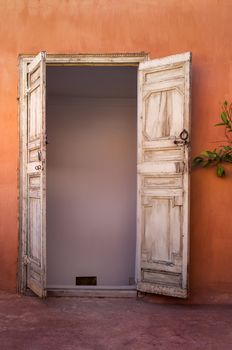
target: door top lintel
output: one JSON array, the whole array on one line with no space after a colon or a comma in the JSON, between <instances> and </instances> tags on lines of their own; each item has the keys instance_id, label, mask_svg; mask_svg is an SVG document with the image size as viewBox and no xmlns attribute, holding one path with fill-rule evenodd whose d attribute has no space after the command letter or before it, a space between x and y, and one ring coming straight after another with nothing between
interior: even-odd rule
<instances>
[{"instance_id":1,"label":"door top lintel","mask_svg":"<svg viewBox=\"0 0 232 350\"><path fill-rule=\"evenodd\" d=\"M84 54L85 53L77 54L47 54L46 61L48 65L85 65L125 65L137 65L141 62L149 60L149 54L145 52L138 52L136 53L112 53L92 54L88 53ZM35 56L34 54L19 54L19 60L25 64L30 63Z\"/></svg>"}]
</instances>

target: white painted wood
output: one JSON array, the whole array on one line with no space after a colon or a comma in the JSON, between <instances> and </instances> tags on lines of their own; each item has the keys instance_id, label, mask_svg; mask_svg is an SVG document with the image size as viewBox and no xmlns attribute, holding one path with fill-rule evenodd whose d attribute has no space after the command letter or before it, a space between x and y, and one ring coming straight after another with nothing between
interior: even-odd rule
<instances>
[{"instance_id":1,"label":"white painted wood","mask_svg":"<svg viewBox=\"0 0 232 350\"><path fill-rule=\"evenodd\" d=\"M35 87L35 83L31 90L27 85L27 77L28 71L32 72L34 66L35 69L40 59L44 61L45 53L40 53L35 60L35 56L30 54L23 55L19 55L19 114L20 136L20 165L19 188L20 195L19 238L19 257L18 280L18 288L21 293L27 293L27 265L24 264L28 252L27 248L28 244L28 194L29 190L27 184L28 154L28 150L30 146L30 161L36 161L36 151L40 146L40 138L34 140L29 143L29 147L27 147L28 119L28 111L27 104L28 94L30 94ZM73 65L123 65L137 65L141 62L148 60L148 54L143 52L139 53L124 53L102 54L46 54L46 65L62 65L66 66ZM43 293L41 288L38 294L45 295L45 290ZM45 239L43 242L43 251L45 251ZM43 284L45 281L45 270L44 272ZM45 257L44 255L44 266L46 266ZM45 98L45 88L44 90L43 98ZM31 181L33 184L34 180L32 177ZM43 64L45 73L45 65L43 62ZM36 73L33 78L34 79L36 77ZM45 221L43 221L44 227L45 225ZM33 62L33 65L29 65Z\"/></svg>"},{"instance_id":2,"label":"white painted wood","mask_svg":"<svg viewBox=\"0 0 232 350\"><path fill-rule=\"evenodd\" d=\"M19 248L18 271L18 289L20 293L25 293L26 289L26 267L24 264L23 259L26 254L27 227L27 185L26 187L27 179L27 167L26 169L27 161L27 98L26 94L27 86L27 64L22 60L20 60L19 65L19 85L18 89L19 93L19 118L20 140L20 159L19 190L20 197L19 206L20 211L19 220Z\"/></svg>"},{"instance_id":3,"label":"white painted wood","mask_svg":"<svg viewBox=\"0 0 232 350\"><path fill-rule=\"evenodd\" d=\"M181 130L186 129L190 134L190 75L191 53L186 53L140 63L138 75L138 166L137 223L137 287L139 291L186 298L188 293L188 272L189 238L189 145L175 144L174 140L178 141Z\"/></svg>"},{"instance_id":4,"label":"white painted wood","mask_svg":"<svg viewBox=\"0 0 232 350\"><path fill-rule=\"evenodd\" d=\"M185 146L173 146L173 142L183 128L190 132L189 115L190 89L190 65L191 57L190 52L182 55L177 55L162 59L140 63L139 69L138 108L138 157L139 161L138 188L138 230L137 243L138 290L182 297L187 297L187 275L189 236L189 169L188 162L190 149ZM48 62L52 64L89 64L126 64L146 61L146 55L129 55L125 58L121 55L99 55L50 55ZM147 229L142 237L142 225L146 226L146 222L151 227L158 226L163 233L162 236L168 237L170 247L162 243L157 244L151 249L155 236L154 231ZM32 79L32 85L29 90L20 89L20 103L23 116L25 109L25 100L21 93L30 94L37 90L36 73ZM21 192L22 213L24 213L21 220L22 234L22 240L26 232L26 221L25 208L27 208L27 200L24 188ZM38 142L36 138L30 142L30 160L35 162ZM22 77L25 83L25 66L33 60L31 56L22 57ZM165 216L169 208L169 225L159 226ZM26 127L22 124L22 144L25 144ZM34 123L31 129L36 136L38 124ZM160 258L170 260L155 260L153 256L158 251ZM21 155L24 169L25 159L25 151L22 150ZM25 183L25 171L23 169L20 181ZM160 213L160 220L154 219L154 211ZM172 190L177 188L182 190L182 196ZM156 112L157 118L153 124L153 111ZM149 248L141 258L144 246ZM31 179L31 184L36 183L36 177ZM141 198L150 199L144 201L142 206ZM35 197L36 200L38 194L34 188ZM165 122L162 127L163 117L165 115ZM25 245L22 241L22 253ZM36 210L36 203L31 206ZM174 231L167 229L175 227ZM160 109L156 105L160 103ZM24 280L22 267L22 279ZM39 251L37 246L35 252Z\"/></svg>"},{"instance_id":5,"label":"white painted wood","mask_svg":"<svg viewBox=\"0 0 232 350\"><path fill-rule=\"evenodd\" d=\"M138 65L138 63L148 60L148 54L144 52L137 53L126 53L92 54L46 54L46 61L47 65L66 65L64 66L73 65L116 65L128 65L133 64ZM26 62L30 63L34 57L33 55L21 55L21 58Z\"/></svg>"},{"instance_id":6,"label":"white painted wood","mask_svg":"<svg viewBox=\"0 0 232 350\"><path fill-rule=\"evenodd\" d=\"M45 166L46 154L46 137L45 133L46 129L45 110L46 97L45 93L46 87L46 52L41 52L36 56L28 66L27 87L27 139L26 172L24 182L25 189L24 192L27 202L27 218L26 233L26 257L24 261L26 265L26 273L27 287L31 289L34 293L41 297L46 297L46 204L46 170Z\"/></svg>"},{"instance_id":7,"label":"white painted wood","mask_svg":"<svg viewBox=\"0 0 232 350\"><path fill-rule=\"evenodd\" d=\"M172 71L172 76L176 76L176 68L179 71L183 69L183 64L184 64L191 61L191 52L184 52L186 53L175 54L177 55L172 55L156 59L150 60L140 63L139 68L139 70L152 69L152 70L157 67L161 67L162 68L159 73L159 75L164 75L165 78L165 69L166 67L169 71L171 67L171 65L175 65L175 70L173 73Z\"/></svg>"},{"instance_id":8,"label":"white painted wood","mask_svg":"<svg viewBox=\"0 0 232 350\"><path fill-rule=\"evenodd\" d=\"M47 54L43 51L42 51L36 55L28 66L28 73L30 73L32 79L33 74L34 75L40 76L40 74L38 70L35 68L39 68L37 67L41 66L41 61L43 61L43 60L46 55ZM30 87L29 85L28 87Z\"/></svg>"}]
</instances>

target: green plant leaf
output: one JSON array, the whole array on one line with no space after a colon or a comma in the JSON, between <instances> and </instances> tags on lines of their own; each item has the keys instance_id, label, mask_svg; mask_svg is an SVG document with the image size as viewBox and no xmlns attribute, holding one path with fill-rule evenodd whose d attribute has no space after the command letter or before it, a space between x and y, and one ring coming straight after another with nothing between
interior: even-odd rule
<instances>
[{"instance_id":1,"label":"green plant leaf","mask_svg":"<svg viewBox=\"0 0 232 350\"><path fill-rule=\"evenodd\" d=\"M224 126L226 124L224 122L222 123L223 122L215 124L215 126Z\"/></svg>"},{"instance_id":2,"label":"green plant leaf","mask_svg":"<svg viewBox=\"0 0 232 350\"><path fill-rule=\"evenodd\" d=\"M206 160L202 163L202 167L204 167L204 168L209 166L210 164L211 166L211 160Z\"/></svg>"},{"instance_id":3,"label":"green plant leaf","mask_svg":"<svg viewBox=\"0 0 232 350\"><path fill-rule=\"evenodd\" d=\"M208 157L208 151L203 151L199 154L204 157Z\"/></svg>"},{"instance_id":4,"label":"green plant leaf","mask_svg":"<svg viewBox=\"0 0 232 350\"><path fill-rule=\"evenodd\" d=\"M201 165L204 160L202 157L198 156L194 158L192 162L192 164L194 167L198 166L202 166Z\"/></svg>"},{"instance_id":5,"label":"green plant leaf","mask_svg":"<svg viewBox=\"0 0 232 350\"><path fill-rule=\"evenodd\" d=\"M224 124L228 124L229 123L229 119L228 121L227 116L225 112L222 112L221 114L221 118L224 123Z\"/></svg>"},{"instance_id":6,"label":"green plant leaf","mask_svg":"<svg viewBox=\"0 0 232 350\"><path fill-rule=\"evenodd\" d=\"M223 153L223 149L220 149L218 153L218 154L220 158Z\"/></svg>"},{"instance_id":7,"label":"green plant leaf","mask_svg":"<svg viewBox=\"0 0 232 350\"><path fill-rule=\"evenodd\" d=\"M214 159L217 158L217 153L215 152L207 151L208 155L208 156L210 159Z\"/></svg>"},{"instance_id":8,"label":"green plant leaf","mask_svg":"<svg viewBox=\"0 0 232 350\"><path fill-rule=\"evenodd\" d=\"M227 162L232 163L232 155L227 153L227 154L224 155L223 160L223 161Z\"/></svg>"},{"instance_id":9,"label":"green plant leaf","mask_svg":"<svg viewBox=\"0 0 232 350\"><path fill-rule=\"evenodd\" d=\"M194 158L192 162L193 167L215 167L217 176L222 177L225 175L225 170L222 163L228 163L232 164L232 140L230 137L229 132L232 133L232 102L228 106L228 102L225 100L222 106L222 111L220 115L221 121L214 126L224 126L225 136L225 140L224 144L220 145L219 147L212 150L206 150L202 151L199 155ZM215 142L221 142L220 140Z\"/></svg>"},{"instance_id":10,"label":"green plant leaf","mask_svg":"<svg viewBox=\"0 0 232 350\"><path fill-rule=\"evenodd\" d=\"M223 166L219 164L218 163L216 170L217 175L218 177L222 177L225 176L225 170Z\"/></svg>"},{"instance_id":11,"label":"green plant leaf","mask_svg":"<svg viewBox=\"0 0 232 350\"><path fill-rule=\"evenodd\" d=\"M232 150L232 147L230 146L224 146L224 148L227 152L228 151Z\"/></svg>"}]
</instances>

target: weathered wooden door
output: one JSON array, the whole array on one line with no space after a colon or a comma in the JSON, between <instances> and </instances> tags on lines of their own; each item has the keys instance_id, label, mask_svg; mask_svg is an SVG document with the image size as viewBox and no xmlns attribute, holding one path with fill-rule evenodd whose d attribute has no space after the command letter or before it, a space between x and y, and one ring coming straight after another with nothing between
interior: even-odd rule
<instances>
[{"instance_id":1,"label":"weathered wooden door","mask_svg":"<svg viewBox=\"0 0 232 350\"><path fill-rule=\"evenodd\" d=\"M138 212L137 253L137 287L139 291L161 294L179 297L187 298L188 286L189 225L189 143L190 121L190 76L191 52L148 61L140 63L138 77L138 203L137 208Z\"/></svg>"},{"instance_id":2,"label":"weathered wooden door","mask_svg":"<svg viewBox=\"0 0 232 350\"><path fill-rule=\"evenodd\" d=\"M45 52L41 52L36 56L28 66L27 83L28 118L27 147L27 192L28 196L27 201L27 254L25 258L27 281L27 287L39 296L44 298L46 295L46 206L46 171L45 167L46 151L46 139L45 130L46 126L45 115L45 106L46 96L45 92L46 86L46 56Z\"/></svg>"}]
</instances>

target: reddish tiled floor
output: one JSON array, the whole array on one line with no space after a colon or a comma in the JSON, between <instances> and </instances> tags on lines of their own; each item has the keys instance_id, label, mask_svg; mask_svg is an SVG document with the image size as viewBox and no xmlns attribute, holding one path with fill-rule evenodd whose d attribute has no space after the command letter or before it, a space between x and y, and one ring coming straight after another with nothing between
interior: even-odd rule
<instances>
[{"instance_id":1,"label":"reddish tiled floor","mask_svg":"<svg viewBox=\"0 0 232 350\"><path fill-rule=\"evenodd\" d=\"M157 304L141 299L137 299L63 298L49 298L45 300L41 300L35 297L29 297L0 293L0 350L12 349L17 350L44 350L109 349L131 349L136 350L165 349L188 349L210 349L227 350L232 349L232 306L217 305L173 305Z\"/></svg>"}]
</instances>

